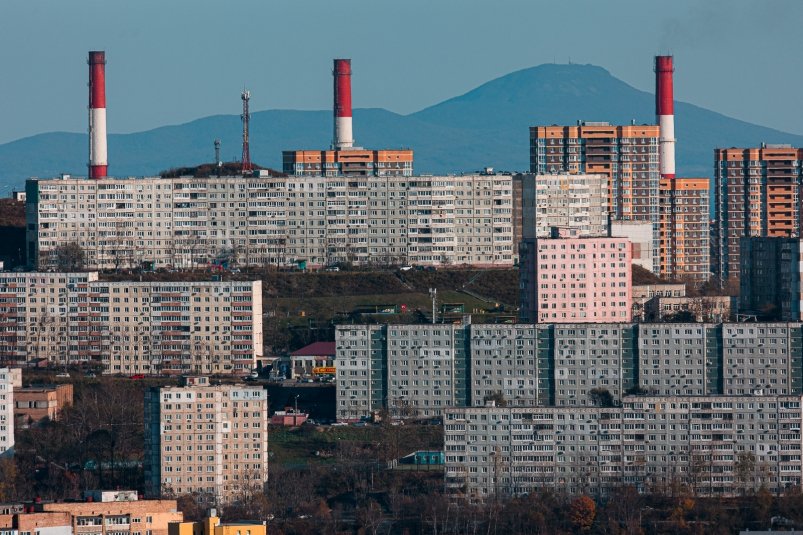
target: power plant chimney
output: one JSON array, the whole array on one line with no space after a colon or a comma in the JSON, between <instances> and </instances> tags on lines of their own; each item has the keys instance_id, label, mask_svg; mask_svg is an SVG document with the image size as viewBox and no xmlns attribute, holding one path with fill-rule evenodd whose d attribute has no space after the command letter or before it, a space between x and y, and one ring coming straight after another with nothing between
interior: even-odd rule
<instances>
[{"instance_id":1,"label":"power plant chimney","mask_svg":"<svg viewBox=\"0 0 803 535\"><path fill-rule=\"evenodd\" d=\"M657 119L660 129L659 147L660 173L662 178L675 178L675 146L674 123L673 88L673 75L674 69L672 56L656 56L654 69L656 74L656 111Z\"/></svg>"},{"instance_id":2,"label":"power plant chimney","mask_svg":"<svg viewBox=\"0 0 803 535\"><path fill-rule=\"evenodd\" d=\"M351 84L351 59L334 59L334 68L333 72L334 82L334 133L333 148L337 150L352 148L354 144L352 126L352 107Z\"/></svg>"},{"instance_id":3,"label":"power plant chimney","mask_svg":"<svg viewBox=\"0 0 803 535\"><path fill-rule=\"evenodd\" d=\"M93 179L106 178L108 170L107 145L106 114L105 71L105 51L90 51L88 56L89 76L89 178Z\"/></svg>"}]
</instances>

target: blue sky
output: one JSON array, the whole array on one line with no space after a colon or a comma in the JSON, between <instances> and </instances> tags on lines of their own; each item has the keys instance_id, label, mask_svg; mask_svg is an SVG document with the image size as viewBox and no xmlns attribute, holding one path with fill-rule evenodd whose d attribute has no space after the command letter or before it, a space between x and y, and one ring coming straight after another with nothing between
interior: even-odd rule
<instances>
[{"instance_id":1,"label":"blue sky","mask_svg":"<svg viewBox=\"0 0 803 535\"><path fill-rule=\"evenodd\" d=\"M803 20L803 3L799 0L550 0L337 0L1 0L0 9L3 30L0 34L0 143L41 132L86 130L86 53L92 49L107 50L108 127L112 133L132 132L220 113L240 113L240 92L245 85L252 91L252 109L284 108L321 109L331 107L331 59L352 57L354 107L382 107L405 114L465 92L486 81L518 69L551 62L594 63L639 89L653 90L652 55L674 53L676 66L675 97L745 120L803 135L803 106L799 106L803 76L799 23Z\"/></svg>"}]
</instances>

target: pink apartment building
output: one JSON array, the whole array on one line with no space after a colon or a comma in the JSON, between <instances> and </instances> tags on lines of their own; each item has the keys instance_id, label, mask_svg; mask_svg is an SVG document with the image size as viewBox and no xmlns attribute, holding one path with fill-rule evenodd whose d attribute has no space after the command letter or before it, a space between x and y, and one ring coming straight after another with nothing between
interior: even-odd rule
<instances>
[{"instance_id":1,"label":"pink apartment building","mask_svg":"<svg viewBox=\"0 0 803 535\"><path fill-rule=\"evenodd\" d=\"M594 237L590 238L557 238L523 240L521 247L520 285L521 297L520 319L524 322L541 323L601 323L630 322L632 314L631 253L631 243L625 238Z\"/></svg>"}]
</instances>

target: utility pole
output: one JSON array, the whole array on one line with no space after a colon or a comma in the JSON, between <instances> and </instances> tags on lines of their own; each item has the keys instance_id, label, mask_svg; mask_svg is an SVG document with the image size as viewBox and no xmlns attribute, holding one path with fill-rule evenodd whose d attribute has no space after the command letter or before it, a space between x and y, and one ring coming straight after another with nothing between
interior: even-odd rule
<instances>
[{"instance_id":1,"label":"utility pole","mask_svg":"<svg viewBox=\"0 0 803 535\"><path fill-rule=\"evenodd\" d=\"M429 295L432 300L432 323L435 324L436 322L436 309L437 293L437 289L435 288L430 288L429 291Z\"/></svg>"}]
</instances>

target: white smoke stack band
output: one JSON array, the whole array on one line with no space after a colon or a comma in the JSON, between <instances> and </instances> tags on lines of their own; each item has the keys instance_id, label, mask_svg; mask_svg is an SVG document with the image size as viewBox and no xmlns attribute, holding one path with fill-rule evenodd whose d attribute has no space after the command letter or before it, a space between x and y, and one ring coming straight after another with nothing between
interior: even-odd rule
<instances>
[{"instance_id":1,"label":"white smoke stack band","mask_svg":"<svg viewBox=\"0 0 803 535\"><path fill-rule=\"evenodd\" d=\"M106 108L91 108L89 114L91 138L90 149L90 165L95 166L104 166L108 165L107 145L106 118Z\"/></svg>"},{"instance_id":2,"label":"white smoke stack band","mask_svg":"<svg viewBox=\"0 0 803 535\"><path fill-rule=\"evenodd\" d=\"M659 115L660 136L659 140L660 162L660 172L661 176L674 177L675 173L675 145L674 122L674 115Z\"/></svg>"},{"instance_id":3,"label":"white smoke stack band","mask_svg":"<svg viewBox=\"0 0 803 535\"><path fill-rule=\"evenodd\" d=\"M335 131L336 147L337 149L352 148L354 142L352 128L352 117L335 117Z\"/></svg>"}]
</instances>

